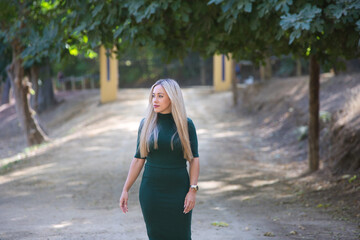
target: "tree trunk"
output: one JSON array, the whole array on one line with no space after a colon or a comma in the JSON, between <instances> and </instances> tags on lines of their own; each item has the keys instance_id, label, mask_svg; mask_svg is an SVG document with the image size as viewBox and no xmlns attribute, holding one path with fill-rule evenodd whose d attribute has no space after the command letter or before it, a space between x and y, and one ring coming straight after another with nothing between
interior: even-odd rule
<instances>
[{"instance_id":1,"label":"tree trunk","mask_svg":"<svg viewBox=\"0 0 360 240\"><path fill-rule=\"evenodd\" d=\"M32 65L30 69L30 78L32 85L32 87L35 92L35 94L33 95L31 95L31 106L37 113L38 111L38 105L39 87L38 81L39 77L39 67L35 65Z\"/></svg>"},{"instance_id":2,"label":"tree trunk","mask_svg":"<svg viewBox=\"0 0 360 240\"><path fill-rule=\"evenodd\" d=\"M259 68L260 76L260 80L263 81L265 80L265 66L261 64L260 64Z\"/></svg>"},{"instance_id":3,"label":"tree trunk","mask_svg":"<svg viewBox=\"0 0 360 240\"><path fill-rule=\"evenodd\" d=\"M233 65L232 70L231 76L232 84L233 100L233 105L236 106L237 106L238 94L237 90L237 86L236 69L236 62L237 61L233 60L231 61Z\"/></svg>"},{"instance_id":4,"label":"tree trunk","mask_svg":"<svg viewBox=\"0 0 360 240\"><path fill-rule=\"evenodd\" d=\"M14 40L12 43L13 58L11 66L8 70L8 73L13 84L14 95L16 102L16 108L19 121L22 128L25 133L28 147L29 146L41 143L48 140L47 136L44 133L40 128L37 122L33 116L34 112L30 107L28 97L30 84L27 78L24 78L24 70L22 64L22 59L19 57L21 52L21 46L17 40Z\"/></svg>"},{"instance_id":5,"label":"tree trunk","mask_svg":"<svg viewBox=\"0 0 360 240\"><path fill-rule=\"evenodd\" d=\"M39 93L38 106L39 112L41 112L47 109L52 106L56 105L57 103L54 92L52 80L53 79L49 78L44 81L43 81L40 90L39 88Z\"/></svg>"},{"instance_id":6,"label":"tree trunk","mask_svg":"<svg viewBox=\"0 0 360 240\"><path fill-rule=\"evenodd\" d=\"M267 80L271 79L272 75L272 70L271 61L269 57L266 57L265 60L265 65L260 64L260 78L263 82L263 80Z\"/></svg>"},{"instance_id":7,"label":"tree trunk","mask_svg":"<svg viewBox=\"0 0 360 240\"><path fill-rule=\"evenodd\" d=\"M272 67L270 57L267 57L265 60L266 63L265 68L265 78L266 80L270 80L272 77Z\"/></svg>"},{"instance_id":8,"label":"tree trunk","mask_svg":"<svg viewBox=\"0 0 360 240\"><path fill-rule=\"evenodd\" d=\"M301 76L302 74L302 67L301 62L299 58L297 58L296 61L296 76Z\"/></svg>"},{"instance_id":9,"label":"tree trunk","mask_svg":"<svg viewBox=\"0 0 360 240\"><path fill-rule=\"evenodd\" d=\"M205 58L204 60L201 56L200 58L200 75L201 85L206 85L206 65Z\"/></svg>"},{"instance_id":10,"label":"tree trunk","mask_svg":"<svg viewBox=\"0 0 360 240\"><path fill-rule=\"evenodd\" d=\"M38 105L38 111L39 113L47 109L52 106L53 106L57 104L57 100L55 98L53 83L51 78L51 74L50 65L48 64L44 64L41 69L42 75L43 80L38 92L39 92L37 103Z\"/></svg>"},{"instance_id":11,"label":"tree trunk","mask_svg":"<svg viewBox=\"0 0 360 240\"><path fill-rule=\"evenodd\" d=\"M9 103L10 99L11 80L10 80L9 76L8 76L4 84L4 87L2 91L2 96L1 103L0 105ZM9 67L8 65L7 69Z\"/></svg>"},{"instance_id":12,"label":"tree trunk","mask_svg":"<svg viewBox=\"0 0 360 240\"><path fill-rule=\"evenodd\" d=\"M319 93L320 85L319 81L320 75L320 67L317 61L316 56L312 55L310 58L310 66L309 95L309 131L308 148L309 170L311 172L318 170L319 166Z\"/></svg>"}]
</instances>

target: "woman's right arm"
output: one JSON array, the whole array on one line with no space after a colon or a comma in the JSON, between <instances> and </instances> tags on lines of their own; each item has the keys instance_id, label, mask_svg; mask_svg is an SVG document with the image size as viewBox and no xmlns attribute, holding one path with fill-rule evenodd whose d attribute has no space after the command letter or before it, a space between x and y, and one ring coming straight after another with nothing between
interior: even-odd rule
<instances>
[{"instance_id":1,"label":"woman's right arm","mask_svg":"<svg viewBox=\"0 0 360 240\"><path fill-rule=\"evenodd\" d=\"M131 163L128 175L126 181L124 185L120 199L119 205L122 210L124 213L128 212L128 203L127 205L128 199L128 192L133 184L135 182L143 167L145 162L145 159L138 158L134 158Z\"/></svg>"}]
</instances>

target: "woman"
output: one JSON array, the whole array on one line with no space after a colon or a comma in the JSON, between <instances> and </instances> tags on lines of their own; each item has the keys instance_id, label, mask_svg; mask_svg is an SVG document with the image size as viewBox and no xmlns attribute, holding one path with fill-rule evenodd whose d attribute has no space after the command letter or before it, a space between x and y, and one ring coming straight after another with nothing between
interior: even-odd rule
<instances>
[{"instance_id":1,"label":"woman","mask_svg":"<svg viewBox=\"0 0 360 240\"><path fill-rule=\"evenodd\" d=\"M125 214L128 210L128 192L138 176L146 161L145 167L140 187L139 198L149 240L191 240L191 218L196 199L196 193L198 189L197 183L199 174L199 160L196 130L192 120L187 117L180 87L174 79L160 79L151 88L148 107L146 117L141 121L138 132L136 153L130 167L127 179L124 185L119 204ZM189 161L189 174L186 168Z\"/></svg>"}]
</instances>

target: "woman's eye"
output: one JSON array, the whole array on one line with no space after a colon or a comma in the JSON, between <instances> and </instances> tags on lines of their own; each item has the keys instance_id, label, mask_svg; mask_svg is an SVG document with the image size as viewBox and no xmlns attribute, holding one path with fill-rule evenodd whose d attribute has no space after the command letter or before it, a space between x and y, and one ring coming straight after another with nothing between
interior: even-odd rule
<instances>
[{"instance_id":1,"label":"woman's eye","mask_svg":"<svg viewBox=\"0 0 360 240\"><path fill-rule=\"evenodd\" d=\"M159 94L159 98L162 98L164 96L160 95Z\"/></svg>"}]
</instances>

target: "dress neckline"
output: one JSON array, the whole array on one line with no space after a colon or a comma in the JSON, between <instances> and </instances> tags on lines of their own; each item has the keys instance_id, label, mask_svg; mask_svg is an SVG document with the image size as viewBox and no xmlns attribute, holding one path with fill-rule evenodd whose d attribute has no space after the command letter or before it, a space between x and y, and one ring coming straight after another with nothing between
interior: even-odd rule
<instances>
[{"instance_id":1,"label":"dress neckline","mask_svg":"<svg viewBox=\"0 0 360 240\"><path fill-rule=\"evenodd\" d=\"M169 120L173 119L172 113L171 112L169 113L164 113L166 114L159 113L157 114L159 119L165 120Z\"/></svg>"}]
</instances>

